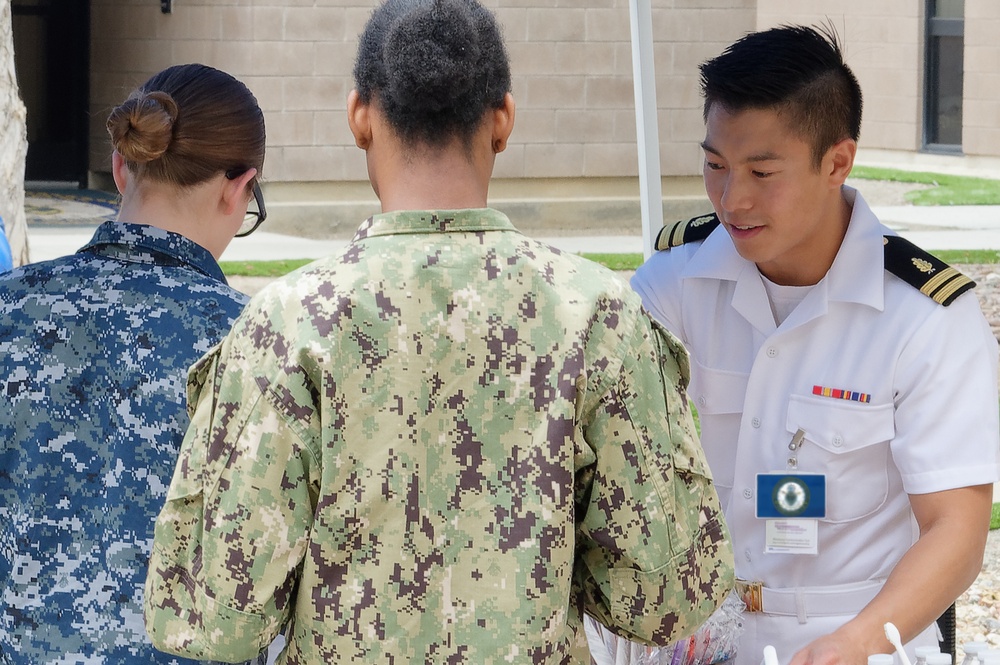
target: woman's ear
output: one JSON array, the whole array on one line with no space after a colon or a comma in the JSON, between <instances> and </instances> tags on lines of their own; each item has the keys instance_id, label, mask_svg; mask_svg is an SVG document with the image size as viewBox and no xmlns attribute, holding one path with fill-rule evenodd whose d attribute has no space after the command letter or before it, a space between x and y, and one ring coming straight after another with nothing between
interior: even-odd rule
<instances>
[{"instance_id":1,"label":"woman's ear","mask_svg":"<svg viewBox=\"0 0 1000 665\"><path fill-rule=\"evenodd\" d=\"M515 103L512 95L509 91L505 95L501 106L493 110L493 121L492 144L494 153L499 153L505 150L508 140L513 130L515 114Z\"/></svg>"},{"instance_id":2,"label":"woman's ear","mask_svg":"<svg viewBox=\"0 0 1000 665\"><path fill-rule=\"evenodd\" d=\"M371 120L369 112L369 105L361 101L360 94L356 89L352 89L348 96L347 105L347 109L348 123L351 131L355 138L356 145L363 150L367 150L371 143L372 137L372 131Z\"/></svg>"},{"instance_id":3,"label":"woman's ear","mask_svg":"<svg viewBox=\"0 0 1000 665\"><path fill-rule=\"evenodd\" d=\"M258 172L256 168L251 168L236 178L231 180L225 177L221 203L223 215L227 216L232 215L239 210L245 211L251 195L250 184L253 180Z\"/></svg>"},{"instance_id":4,"label":"woman's ear","mask_svg":"<svg viewBox=\"0 0 1000 665\"><path fill-rule=\"evenodd\" d=\"M116 149L112 154L112 172L115 183L120 195L124 197L128 184L130 175L124 159Z\"/></svg>"}]
</instances>

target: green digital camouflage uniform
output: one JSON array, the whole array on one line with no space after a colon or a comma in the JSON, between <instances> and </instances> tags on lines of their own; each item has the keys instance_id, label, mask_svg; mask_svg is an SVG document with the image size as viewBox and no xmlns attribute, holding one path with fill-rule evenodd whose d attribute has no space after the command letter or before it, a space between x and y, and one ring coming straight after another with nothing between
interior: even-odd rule
<instances>
[{"instance_id":1,"label":"green digital camouflage uniform","mask_svg":"<svg viewBox=\"0 0 1000 665\"><path fill-rule=\"evenodd\" d=\"M283 626L288 643L279 663L377 662L562 663L584 648L581 609L636 641L664 643L696 628L718 605L732 584L732 551L687 404L688 357L673 337L649 319L626 283L600 266L526 238L495 210L387 213L368 220L342 255L321 260L275 283L256 297L222 345L192 369L188 387L193 418L157 529L146 593L146 627L158 648L201 658L248 658L264 648Z\"/></svg>"}]
</instances>

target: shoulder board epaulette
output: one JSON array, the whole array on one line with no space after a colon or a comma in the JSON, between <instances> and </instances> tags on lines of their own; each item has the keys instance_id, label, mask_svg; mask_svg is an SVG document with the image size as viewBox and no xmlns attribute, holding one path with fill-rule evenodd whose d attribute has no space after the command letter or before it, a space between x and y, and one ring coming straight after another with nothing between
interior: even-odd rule
<instances>
[{"instance_id":1,"label":"shoulder board epaulette","mask_svg":"<svg viewBox=\"0 0 1000 665\"><path fill-rule=\"evenodd\" d=\"M685 221L679 221L665 226L659 231L653 248L658 251L665 250L688 243L703 240L720 224L715 212L693 218Z\"/></svg>"},{"instance_id":2,"label":"shoulder board epaulette","mask_svg":"<svg viewBox=\"0 0 1000 665\"><path fill-rule=\"evenodd\" d=\"M959 296L975 286L975 282L957 270L902 237L886 235L883 239L884 245L885 269L917 289L941 305L948 306Z\"/></svg>"}]
</instances>

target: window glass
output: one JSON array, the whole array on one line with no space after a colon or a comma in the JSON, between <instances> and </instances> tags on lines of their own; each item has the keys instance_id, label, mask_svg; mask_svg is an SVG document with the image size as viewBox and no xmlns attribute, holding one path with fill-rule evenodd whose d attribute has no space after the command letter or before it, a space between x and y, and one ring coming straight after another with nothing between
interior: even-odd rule
<instances>
[{"instance_id":1,"label":"window glass","mask_svg":"<svg viewBox=\"0 0 1000 665\"><path fill-rule=\"evenodd\" d=\"M926 36L925 117L925 147L952 151L961 149L962 137L963 76L964 64L964 0L928 0L928 14Z\"/></svg>"},{"instance_id":2,"label":"window glass","mask_svg":"<svg viewBox=\"0 0 1000 665\"><path fill-rule=\"evenodd\" d=\"M960 19L964 18L964 0L936 0L932 3L934 4L932 16L940 18L953 18Z\"/></svg>"}]
</instances>

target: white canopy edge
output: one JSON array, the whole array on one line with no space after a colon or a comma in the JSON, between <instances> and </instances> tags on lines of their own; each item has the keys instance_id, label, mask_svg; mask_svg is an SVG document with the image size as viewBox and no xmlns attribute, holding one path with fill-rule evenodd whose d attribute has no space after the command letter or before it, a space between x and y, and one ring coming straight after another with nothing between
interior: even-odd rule
<instances>
[{"instance_id":1,"label":"white canopy edge","mask_svg":"<svg viewBox=\"0 0 1000 665\"><path fill-rule=\"evenodd\" d=\"M652 25L650 0L629 0L637 140L638 164L644 257L648 258L652 254L656 235L663 226L662 194L653 49Z\"/></svg>"}]
</instances>

